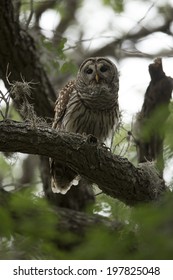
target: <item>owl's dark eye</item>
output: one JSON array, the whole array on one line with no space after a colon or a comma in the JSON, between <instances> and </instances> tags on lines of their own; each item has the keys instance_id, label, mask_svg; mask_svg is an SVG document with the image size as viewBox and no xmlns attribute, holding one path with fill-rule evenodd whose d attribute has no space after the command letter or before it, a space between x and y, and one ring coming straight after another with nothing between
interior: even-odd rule
<instances>
[{"instance_id":1,"label":"owl's dark eye","mask_svg":"<svg viewBox=\"0 0 173 280\"><path fill-rule=\"evenodd\" d=\"M107 71L108 69L109 68L105 65L103 65L102 67L101 65L100 71L103 73Z\"/></svg>"},{"instance_id":2,"label":"owl's dark eye","mask_svg":"<svg viewBox=\"0 0 173 280\"><path fill-rule=\"evenodd\" d=\"M90 68L86 70L87 75L88 74L92 74L93 72L94 71Z\"/></svg>"}]
</instances>

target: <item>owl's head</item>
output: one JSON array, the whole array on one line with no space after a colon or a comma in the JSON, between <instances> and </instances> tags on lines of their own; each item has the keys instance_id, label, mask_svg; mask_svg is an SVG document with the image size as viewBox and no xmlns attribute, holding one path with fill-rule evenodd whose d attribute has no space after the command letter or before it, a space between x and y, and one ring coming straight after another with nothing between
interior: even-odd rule
<instances>
[{"instance_id":1,"label":"owl's head","mask_svg":"<svg viewBox=\"0 0 173 280\"><path fill-rule=\"evenodd\" d=\"M77 86L81 87L82 86L89 89L94 88L100 88L104 87L108 89L111 88L116 85L118 88L118 80L119 80L118 76L118 72L116 67L115 64L108 59L103 57L93 57L86 59L81 65L78 72L77 79L76 84L77 82Z\"/></svg>"}]
</instances>

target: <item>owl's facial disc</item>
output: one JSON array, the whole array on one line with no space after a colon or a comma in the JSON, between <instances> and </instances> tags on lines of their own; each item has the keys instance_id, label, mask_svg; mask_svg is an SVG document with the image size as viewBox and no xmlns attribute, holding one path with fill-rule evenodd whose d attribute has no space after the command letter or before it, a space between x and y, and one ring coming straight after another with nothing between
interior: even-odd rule
<instances>
[{"instance_id":1,"label":"owl's facial disc","mask_svg":"<svg viewBox=\"0 0 173 280\"><path fill-rule=\"evenodd\" d=\"M81 66L80 70L82 73L83 80L84 80L87 85L96 85L96 86L110 83L113 77L114 73L114 67L111 61L108 60L103 58L94 58L92 59L86 60Z\"/></svg>"},{"instance_id":2,"label":"owl's facial disc","mask_svg":"<svg viewBox=\"0 0 173 280\"><path fill-rule=\"evenodd\" d=\"M115 93L112 89L112 88L118 80L118 75L116 66L108 59L103 57L92 57L90 58L85 60L81 65L79 69L76 81L76 88L77 88L79 92L81 92L93 95L106 95L104 94L111 95Z\"/></svg>"}]
</instances>

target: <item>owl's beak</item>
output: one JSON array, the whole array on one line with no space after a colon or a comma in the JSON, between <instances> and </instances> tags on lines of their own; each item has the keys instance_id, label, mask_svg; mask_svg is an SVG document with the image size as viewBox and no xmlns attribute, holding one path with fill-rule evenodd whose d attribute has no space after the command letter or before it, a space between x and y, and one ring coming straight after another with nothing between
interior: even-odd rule
<instances>
[{"instance_id":1,"label":"owl's beak","mask_svg":"<svg viewBox=\"0 0 173 280\"><path fill-rule=\"evenodd\" d=\"M95 78L97 83L99 82L99 76L96 72Z\"/></svg>"}]
</instances>

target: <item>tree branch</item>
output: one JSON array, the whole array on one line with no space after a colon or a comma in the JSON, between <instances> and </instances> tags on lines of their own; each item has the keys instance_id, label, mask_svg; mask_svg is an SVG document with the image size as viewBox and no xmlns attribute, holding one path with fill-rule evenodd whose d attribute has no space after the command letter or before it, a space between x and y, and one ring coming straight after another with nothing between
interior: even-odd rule
<instances>
[{"instance_id":1,"label":"tree branch","mask_svg":"<svg viewBox=\"0 0 173 280\"><path fill-rule=\"evenodd\" d=\"M64 1L64 9L65 13L61 19L60 23L59 24L56 28L54 32L54 36L52 42L54 43L55 47L59 41L59 37L62 36L62 35L68 27L72 21L73 20L74 22L75 16L75 15L77 8L79 4L79 0L71 0L70 4L70 6L68 1Z\"/></svg>"},{"instance_id":2,"label":"tree branch","mask_svg":"<svg viewBox=\"0 0 173 280\"><path fill-rule=\"evenodd\" d=\"M134 205L140 202L148 202L157 200L162 195L166 188L163 180L157 173L153 166L148 163L143 164L137 168L125 158L112 154L104 147L97 144L96 138L90 136L86 137L76 134L62 132L58 132L44 126L35 125L10 121L0 122L0 131L1 135L0 142L0 150L4 152L18 152L32 154L37 154L54 158L61 162L65 161L67 165L81 175L97 184L103 192L124 202L129 205Z\"/></svg>"},{"instance_id":3,"label":"tree branch","mask_svg":"<svg viewBox=\"0 0 173 280\"><path fill-rule=\"evenodd\" d=\"M39 21L43 13L47 10L51 8L53 8L56 3L56 2L60 2L56 0L50 0L48 1L40 2L40 3L35 9L35 16L37 25L39 25Z\"/></svg>"},{"instance_id":4,"label":"tree branch","mask_svg":"<svg viewBox=\"0 0 173 280\"><path fill-rule=\"evenodd\" d=\"M40 61L38 51L32 37L25 31L20 28L18 21L15 21L14 16L14 10L12 5L12 1L8 0L2 0L0 3L0 26L4 26L0 30L0 42L1 40L0 49L0 78L4 81L5 85L9 90L10 86L7 80L7 74L11 73L9 78L10 82L21 81L23 76L27 82L33 81L33 89L31 98L30 103L34 105L34 110L38 116L49 117L53 117L53 102L55 101L56 97L55 93L46 73ZM7 73L7 67L9 64L9 73Z\"/></svg>"},{"instance_id":5,"label":"tree branch","mask_svg":"<svg viewBox=\"0 0 173 280\"><path fill-rule=\"evenodd\" d=\"M112 42L96 50L89 54L91 56L105 56L108 54L111 56L121 59L129 57L130 57L153 58L157 56L163 56L172 55L172 49L167 51L164 50L154 54L155 55L145 53L138 51L136 47L134 46L138 43L139 39L140 41L151 34L159 32L162 32L168 35L168 34L172 35L171 31L170 30L171 23L170 19L166 19L168 20L162 25L158 27L154 27L149 29L142 27L138 32L134 33L130 33L131 29L127 34L123 35L119 38L117 38ZM133 44L134 51L131 51L123 49L122 44L127 40L131 41L131 44Z\"/></svg>"},{"instance_id":6,"label":"tree branch","mask_svg":"<svg viewBox=\"0 0 173 280\"><path fill-rule=\"evenodd\" d=\"M66 251L74 249L78 246L85 243L88 230L94 229L99 227L103 230L105 229L111 233L118 233L126 226L123 222L115 220L109 220L108 218L95 214L90 214L69 209L58 207L51 207L45 204L44 206L40 205L39 201L27 193L19 191L12 194L0 188L0 206L8 211L8 217L10 218L13 225L8 232L8 235L14 236L14 240L16 239L20 242L21 238L27 249L28 239L32 244L34 233L34 243L38 244L41 240L45 243L52 244L57 248L61 250ZM36 224L36 221L43 221L43 229L46 224L43 217L47 216L46 217L46 221L51 220L55 222L49 224L49 229L53 233L47 237L44 233L44 231L39 233L39 237L35 235L35 230L33 227L33 234L32 230L28 233L23 225L30 224ZM25 259L27 250L21 250L20 246L17 242L17 246L8 246L8 256L10 255L11 259ZM22 201L22 204L18 203L18 207L14 207L13 198L18 201ZM31 202L28 205L28 195ZM23 207L26 200L27 207ZM69 233L71 238L66 238ZM15 237L17 232L17 238ZM12 253L14 249L15 253ZM3 251L3 256L5 253Z\"/></svg>"}]
</instances>

